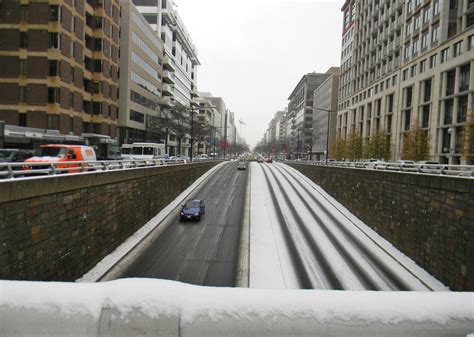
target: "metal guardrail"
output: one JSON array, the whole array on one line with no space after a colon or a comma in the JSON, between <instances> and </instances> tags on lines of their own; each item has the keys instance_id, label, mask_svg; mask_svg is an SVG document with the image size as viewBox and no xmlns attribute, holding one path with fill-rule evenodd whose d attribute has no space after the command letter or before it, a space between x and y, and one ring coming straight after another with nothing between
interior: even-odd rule
<instances>
[{"instance_id":1,"label":"metal guardrail","mask_svg":"<svg viewBox=\"0 0 474 337\"><path fill-rule=\"evenodd\" d=\"M291 161L283 161L286 163L291 163L309 165L320 166L339 167L376 170L403 172L421 174L428 174L474 178L474 165L452 165L442 164L418 163L410 164L412 163L389 162L358 162L336 161L328 161L327 163L324 161L297 161L293 160Z\"/></svg>"},{"instance_id":2,"label":"metal guardrail","mask_svg":"<svg viewBox=\"0 0 474 337\"><path fill-rule=\"evenodd\" d=\"M35 176L39 176L63 174L98 171L108 171L147 167L168 166L190 164L186 160L178 159L168 160L170 159L148 159L144 160L127 160L105 161L87 161L55 162L19 162L15 163L11 162L0 163L0 179L8 179L21 178ZM200 159L192 162L200 162L209 160Z\"/></svg>"}]
</instances>

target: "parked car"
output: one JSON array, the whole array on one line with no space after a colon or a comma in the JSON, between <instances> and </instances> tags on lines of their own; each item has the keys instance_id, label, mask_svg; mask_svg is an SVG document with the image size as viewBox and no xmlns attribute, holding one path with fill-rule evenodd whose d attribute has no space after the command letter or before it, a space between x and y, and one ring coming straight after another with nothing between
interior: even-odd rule
<instances>
[{"instance_id":1,"label":"parked car","mask_svg":"<svg viewBox=\"0 0 474 337\"><path fill-rule=\"evenodd\" d=\"M186 220L195 220L199 221L201 217L201 216L205 214L205 208L204 201L200 199L189 199L183 206L182 204L182 209L180 213L180 219L181 221Z\"/></svg>"},{"instance_id":2,"label":"parked car","mask_svg":"<svg viewBox=\"0 0 474 337\"><path fill-rule=\"evenodd\" d=\"M440 172L444 169L444 165L440 164L439 162L433 161L421 161L418 163L421 172L430 173L436 173Z\"/></svg>"},{"instance_id":3,"label":"parked car","mask_svg":"<svg viewBox=\"0 0 474 337\"><path fill-rule=\"evenodd\" d=\"M33 151L31 150L15 149L0 149L0 162L22 162L27 159L33 156Z\"/></svg>"},{"instance_id":4,"label":"parked car","mask_svg":"<svg viewBox=\"0 0 474 337\"><path fill-rule=\"evenodd\" d=\"M258 157L257 160L258 163L263 163L264 161L263 157Z\"/></svg>"},{"instance_id":5,"label":"parked car","mask_svg":"<svg viewBox=\"0 0 474 337\"><path fill-rule=\"evenodd\" d=\"M237 170L246 170L246 163L244 161L240 161L237 166Z\"/></svg>"},{"instance_id":6,"label":"parked car","mask_svg":"<svg viewBox=\"0 0 474 337\"><path fill-rule=\"evenodd\" d=\"M269 156L266 160L266 163L273 163L273 159L270 157Z\"/></svg>"},{"instance_id":7,"label":"parked car","mask_svg":"<svg viewBox=\"0 0 474 337\"><path fill-rule=\"evenodd\" d=\"M89 146L77 145L53 144L46 145L42 145L34 151L34 156L26 160L25 159L25 164L32 163L41 163L64 162L64 165L60 164L56 166L57 169L74 168L72 169L63 171L70 173L79 172L78 168L80 164L72 164L70 163L85 161L96 161L96 154L93 148ZM25 165L23 168L27 170L32 169L43 169L46 167L39 165L30 165L32 166ZM87 171L89 170L87 163L84 170Z\"/></svg>"}]
</instances>

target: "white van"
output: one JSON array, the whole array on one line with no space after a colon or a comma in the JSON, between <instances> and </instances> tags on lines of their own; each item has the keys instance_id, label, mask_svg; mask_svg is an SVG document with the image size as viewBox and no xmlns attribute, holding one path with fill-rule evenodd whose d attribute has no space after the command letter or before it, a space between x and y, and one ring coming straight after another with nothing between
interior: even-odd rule
<instances>
[{"instance_id":1,"label":"white van","mask_svg":"<svg viewBox=\"0 0 474 337\"><path fill-rule=\"evenodd\" d=\"M165 159L165 145L161 143L134 143L132 144L123 144L121 148L121 152L123 160L158 159Z\"/></svg>"}]
</instances>

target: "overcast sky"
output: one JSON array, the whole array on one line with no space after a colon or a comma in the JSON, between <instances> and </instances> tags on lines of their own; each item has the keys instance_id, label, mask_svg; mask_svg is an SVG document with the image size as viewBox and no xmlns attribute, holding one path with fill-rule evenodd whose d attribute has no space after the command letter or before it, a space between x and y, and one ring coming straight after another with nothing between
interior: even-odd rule
<instances>
[{"instance_id":1,"label":"overcast sky","mask_svg":"<svg viewBox=\"0 0 474 337\"><path fill-rule=\"evenodd\" d=\"M303 75L309 72L325 72L332 66L339 66L340 62L342 20L341 8L344 0L296 0L292 1L268 0L174 0L178 10L197 48L201 65L198 69L197 84L200 92L209 92L224 99L228 108L236 114L236 120L241 119L247 124L242 127L242 133L251 148L260 140L275 112L284 109L288 103L287 98Z\"/></svg>"}]
</instances>

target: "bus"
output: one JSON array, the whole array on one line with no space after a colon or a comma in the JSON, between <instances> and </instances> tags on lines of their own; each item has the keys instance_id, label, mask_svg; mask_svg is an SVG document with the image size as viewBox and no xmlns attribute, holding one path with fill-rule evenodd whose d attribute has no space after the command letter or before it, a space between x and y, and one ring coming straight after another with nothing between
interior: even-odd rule
<instances>
[{"instance_id":1,"label":"bus","mask_svg":"<svg viewBox=\"0 0 474 337\"><path fill-rule=\"evenodd\" d=\"M165 154L165 144L161 143L134 143L132 144L123 144L121 148L121 152L123 160L158 159L164 159L166 155Z\"/></svg>"}]
</instances>

